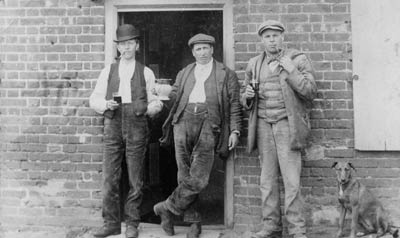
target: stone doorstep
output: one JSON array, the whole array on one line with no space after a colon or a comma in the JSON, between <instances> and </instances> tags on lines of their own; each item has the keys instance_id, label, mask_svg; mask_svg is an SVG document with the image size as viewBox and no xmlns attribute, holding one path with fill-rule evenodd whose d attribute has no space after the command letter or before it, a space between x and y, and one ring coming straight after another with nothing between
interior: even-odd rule
<instances>
[{"instance_id":1,"label":"stone doorstep","mask_svg":"<svg viewBox=\"0 0 400 238\"><path fill-rule=\"evenodd\" d=\"M9 231L7 230L1 234L0 232L0 238L78 238L93 238L93 233L96 228L79 229L77 228L73 230L66 228L60 228L50 227L52 228L34 229L35 230L27 228ZM175 236L167 236L158 224L141 223L139 227L140 233L139 238L186 238L186 234L188 227L179 226L175 226ZM251 232L237 233L231 230L225 230L223 226L203 226L203 231L200 238L250 238L252 233ZM329 227L320 226L310 228L308 234L307 233L308 238L336 238L337 228L329 226ZM125 225L122 225L122 231L121 235L113 236L109 236L109 238L125 238L124 231L125 233ZM362 238L375 238L375 235L367 235ZM345 230L346 235L344 238L348 237L349 233L349 228ZM391 238L391 235L386 235L381 238ZM286 234L283 238L289 238Z\"/></svg>"},{"instance_id":2,"label":"stone doorstep","mask_svg":"<svg viewBox=\"0 0 400 238\"><path fill-rule=\"evenodd\" d=\"M56 229L58 228L50 227L52 228L33 229L25 228L27 229L7 230L2 234L0 234L0 238L67 238L93 238L93 234L96 228L84 229L85 228L80 229L78 228L74 229L62 228ZM166 235L159 225L146 223L141 223L139 226L139 238L186 238L186 233L189 227L179 226L175 226L175 230L176 234L172 237ZM201 237L204 238L219 238L223 236L224 228L223 226L203 226ZM122 224L122 230L121 235L110 236L107 238L125 238L125 224Z\"/></svg>"}]
</instances>

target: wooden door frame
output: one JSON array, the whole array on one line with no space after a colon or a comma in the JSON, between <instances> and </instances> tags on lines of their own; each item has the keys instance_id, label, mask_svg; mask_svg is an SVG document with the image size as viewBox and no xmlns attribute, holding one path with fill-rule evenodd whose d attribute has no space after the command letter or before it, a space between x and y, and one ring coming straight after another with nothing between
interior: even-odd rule
<instances>
[{"instance_id":1,"label":"wooden door frame","mask_svg":"<svg viewBox=\"0 0 400 238\"><path fill-rule=\"evenodd\" d=\"M231 0L146 0L105 0L105 64L111 64L116 54L116 49L114 41L115 37L115 33L118 23L118 12L140 12L163 11L204 11L217 10L222 11L223 15L223 63L232 69L235 68L233 31L233 6ZM234 153L231 153L225 164L224 213L224 224L228 229L233 227L234 212L233 199L234 161Z\"/></svg>"}]
</instances>

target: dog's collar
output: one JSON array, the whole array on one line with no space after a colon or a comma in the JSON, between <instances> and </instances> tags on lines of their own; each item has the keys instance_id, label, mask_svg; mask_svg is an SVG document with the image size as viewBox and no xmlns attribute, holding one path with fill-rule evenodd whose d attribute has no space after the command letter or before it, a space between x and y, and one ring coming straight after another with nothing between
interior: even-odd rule
<instances>
[{"instance_id":1,"label":"dog's collar","mask_svg":"<svg viewBox=\"0 0 400 238\"><path fill-rule=\"evenodd\" d=\"M349 180L345 181L347 182L339 182L339 185L345 185L349 183L351 181Z\"/></svg>"}]
</instances>

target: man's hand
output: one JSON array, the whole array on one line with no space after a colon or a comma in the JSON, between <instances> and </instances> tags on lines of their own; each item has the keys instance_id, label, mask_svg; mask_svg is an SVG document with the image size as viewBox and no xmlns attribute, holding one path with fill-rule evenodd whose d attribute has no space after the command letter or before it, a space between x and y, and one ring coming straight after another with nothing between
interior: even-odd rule
<instances>
[{"instance_id":1,"label":"man's hand","mask_svg":"<svg viewBox=\"0 0 400 238\"><path fill-rule=\"evenodd\" d=\"M112 100L108 100L107 102L106 100L106 108L110 110L116 110L119 106L119 105L116 101Z\"/></svg>"},{"instance_id":2,"label":"man's hand","mask_svg":"<svg viewBox=\"0 0 400 238\"><path fill-rule=\"evenodd\" d=\"M291 59L287 56L282 56L280 60L280 64L283 68L285 70L290 74L291 73L295 70L295 67Z\"/></svg>"},{"instance_id":3,"label":"man's hand","mask_svg":"<svg viewBox=\"0 0 400 238\"><path fill-rule=\"evenodd\" d=\"M152 118L162 110L163 105L162 101L158 100L154 100L149 103L147 108L147 112L146 112L149 117Z\"/></svg>"},{"instance_id":4,"label":"man's hand","mask_svg":"<svg viewBox=\"0 0 400 238\"><path fill-rule=\"evenodd\" d=\"M255 92L252 86L251 85L247 85L246 87L245 94L246 99L251 99L255 97Z\"/></svg>"},{"instance_id":5,"label":"man's hand","mask_svg":"<svg viewBox=\"0 0 400 238\"><path fill-rule=\"evenodd\" d=\"M238 134L234 132L232 132L229 137L228 149L231 150L235 148L239 141Z\"/></svg>"}]
</instances>

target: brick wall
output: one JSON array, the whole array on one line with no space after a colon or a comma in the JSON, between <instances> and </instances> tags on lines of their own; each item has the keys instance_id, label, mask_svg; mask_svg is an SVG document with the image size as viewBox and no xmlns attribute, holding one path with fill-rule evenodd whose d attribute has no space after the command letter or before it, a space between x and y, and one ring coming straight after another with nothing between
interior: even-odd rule
<instances>
[{"instance_id":1,"label":"brick wall","mask_svg":"<svg viewBox=\"0 0 400 238\"><path fill-rule=\"evenodd\" d=\"M94 81L104 64L104 2L85 0L2 0L0 4L0 79L0 149L1 155L0 186L0 221L5 225L98 225L101 218L100 211L102 121L88 106L88 98L94 85ZM399 174L400 162L400 153L368 152L354 151L352 85L350 0L232 0L234 4L235 49L236 69L241 79L248 60L262 51L262 46L256 34L256 29L261 22L270 18L281 20L287 27L286 41L288 45L302 50L308 54L314 64L317 74L319 92L312 113L312 134L313 146L306 151L302 176L303 194L307 203L308 223L315 226L322 224L334 225L338 216L335 181L330 166L333 160L352 160L358 168L357 175L363 178L364 182L379 195L395 214L400 214L398 206L400 182ZM260 220L259 164L256 154L246 154L243 146L237 150L235 165L234 198L235 212L235 230L255 230Z\"/></svg>"},{"instance_id":2,"label":"brick wall","mask_svg":"<svg viewBox=\"0 0 400 238\"><path fill-rule=\"evenodd\" d=\"M241 79L244 78L244 70L250 57L256 56L263 48L256 31L260 23L268 19L274 19L279 20L285 24L287 28L285 39L287 45L301 50L306 53L313 62L317 77L318 95L311 113L312 133L312 145L303 156L304 164L302 175L302 193L306 202L307 223L312 226L325 225L336 225L338 217L337 189L333 171L330 167L333 161L340 160L350 160L357 168L357 176L361 177L364 183L374 191L390 209L394 218L398 222L400 210L396 205L400 199L399 189L400 185L400 152L361 152L354 150L354 127L352 81L352 56L350 0L234 0L235 52L237 70ZM259 226L261 215L261 204L260 193L258 189L260 169L257 154L248 155L242 147L237 152L234 187L235 229L240 230L256 230Z\"/></svg>"},{"instance_id":3,"label":"brick wall","mask_svg":"<svg viewBox=\"0 0 400 238\"><path fill-rule=\"evenodd\" d=\"M93 224L101 218L100 212L101 162L102 121L88 106L88 98L92 90L93 82L104 65L104 5L87 0L2 0L0 4L0 28L1 82L0 86L1 172L1 223L6 224L21 224L44 225Z\"/></svg>"}]
</instances>

